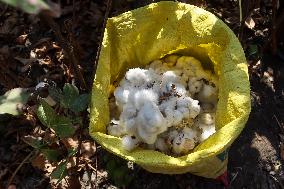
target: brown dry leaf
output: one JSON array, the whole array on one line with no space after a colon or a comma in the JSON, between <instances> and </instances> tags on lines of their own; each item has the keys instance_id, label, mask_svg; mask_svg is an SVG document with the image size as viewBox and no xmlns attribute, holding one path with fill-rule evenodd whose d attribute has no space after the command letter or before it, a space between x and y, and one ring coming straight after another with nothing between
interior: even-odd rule
<instances>
[{"instance_id":1,"label":"brown dry leaf","mask_svg":"<svg viewBox=\"0 0 284 189\"><path fill-rule=\"evenodd\" d=\"M90 159L90 157L94 155L96 151L96 147L93 141L84 141L83 143L82 141L81 147L81 151L82 157L86 159Z\"/></svg>"},{"instance_id":2,"label":"brown dry leaf","mask_svg":"<svg viewBox=\"0 0 284 189\"><path fill-rule=\"evenodd\" d=\"M46 55L49 49L48 46L48 44L44 44L44 45L40 47L35 49L34 51L37 55L37 57L42 58Z\"/></svg>"},{"instance_id":3,"label":"brown dry leaf","mask_svg":"<svg viewBox=\"0 0 284 189\"><path fill-rule=\"evenodd\" d=\"M34 158L31 162L33 167L35 167L43 171L45 171L45 165L46 161L45 157L41 154L40 154Z\"/></svg>"},{"instance_id":4,"label":"brown dry leaf","mask_svg":"<svg viewBox=\"0 0 284 189\"><path fill-rule=\"evenodd\" d=\"M27 36L27 34L22 34L24 35L21 35L16 38L16 42L21 45L24 45L27 39L28 34Z\"/></svg>"},{"instance_id":5,"label":"brown dry leaf","mask_svg":"<svg viewBox=\"0 0 284 189\"><path fill-rule=\"evenodd\" d=\"M54 131L50 132L45 132L44 138L43 139L44 141L48 141L50 143L55 143L57 140L57 138L55 134L54 135Z\"/></svg>"},{"instance_id":6,"label":"brown dry leaf","mask_svg":"<svg viewBox=\"0 0 284 189\"><path fill-rule=\"evenodd\" d=\"M274 84L274 78L272 73L268 71L265 71L263 74L263 76L260 81L270 88L273 90L271 91L275 91Z\"/></svg>"},{"instance_id":7,"label":"brown dry leaf","mask_svg":"<svg viewBox=\"0 0 284 189\"><path fill-rule=\"evenodd\" d=\"M44 156L43 154L39 154L39 155L35 157L32 161L32 166L37 168L45 172L45 175L48 176L51 174L56 167L51 164Z\"/></svg>"},{"instance_id":8,"label":"brown dry leaf","mask_svg":"<svg viewBox=\"0 0 284 189\"><path fill-rule=\"evenodd\" d=\"M253 29L255 26L256 25L254 20L253 20L251 16L250 16L246 19L245 24L249 29Z\"/></svg>"},{"instance_id":9,"label":"brown dry leaf","mask_svg":"<svg viewBox=\"0 0 284 189\"><path fill-rule=\"evenodd\" d=\"M64 144L66 148L78 148L79 143L77 137L73 137L75 138L66 138L62 139L62 143Z\"/></svg>"}]
</instances>

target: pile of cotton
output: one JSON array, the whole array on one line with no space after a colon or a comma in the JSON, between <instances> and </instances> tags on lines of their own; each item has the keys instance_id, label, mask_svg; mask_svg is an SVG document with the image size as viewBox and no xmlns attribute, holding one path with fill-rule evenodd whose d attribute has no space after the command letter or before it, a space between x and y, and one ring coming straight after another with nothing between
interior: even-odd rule
<instances>
[{"instance_id":1,"label":"pile of cotton","mask_svg":"<svg viewBox=\"0 0 284 189\"><path fill-rule=\"evenodd\" d=\"M122 145L125 150L131 151L140 145L140 147L160 151L167 154L177 156L187 154L198 144L204 141L215 132L215 111L218 98L218 85L216 76L210 71L204 69L199 61L192 57L184 56L170 55L163 59L151 62L145 69L137 68L131 69L127 71L124 77L114 91L113 97L110 98L110 102L111 122L107 128L108 134L122 138Z\"/></svg>"}]
</instances>

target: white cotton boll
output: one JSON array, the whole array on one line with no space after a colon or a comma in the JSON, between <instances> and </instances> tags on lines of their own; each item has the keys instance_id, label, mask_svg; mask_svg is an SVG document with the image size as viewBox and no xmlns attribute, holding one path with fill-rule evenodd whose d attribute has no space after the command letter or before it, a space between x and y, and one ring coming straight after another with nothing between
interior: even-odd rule
<instances>
[{"instance_id":1,"label":"white cotton boll","mask_svg":"<svg viewBox=\"0 0 284 189\"><path fill-rule=\"evenodd\" d=\"M129 90L125 90L125 89L121 87L117 87L115 91L114 90L114 95L116 99L117 104L121 109L121 105L122 106L127 103L128 99L128 96L130 92Z\"/></svg>"},{"instance_id":2,"label":"white cotton boll","mask_svg":"<svg viewBox=\"0 0 284 189\"><path fill-rule=\"evenodd\" d=\"M186 95L187 92L185 87L183 85L176 83L178 84L174 84L174 86L175 90L178 95L182 96Z\"/></svg>"},{"instance_id":3,"label":"white cotton boll","mask_svg":"<svg viewBox=\"0 0 284 189\"><path fill-rule=\"evenodd\" d=\"M186 57L182 59L181 60L182 56L181 58L180 58L182 63L183 60L185 62L183 67L183 71L189 76L198 76L199 74L200 69L202 71L203 69L201 63L196 59L192 57ZM178 61L179 63L179 60ZM177 64L178 66L178 63Z\"/></svg>"},{"instance_id":4,"label":"white cotton boll","mask_svg":"<svg viewBox=\"0 0 284 189\"><path fill-rule=\"evenodd\" d=\"M188 75L186 75L186 74L182 72L182 74L180 76L180 80L179 81L182 85L186 87L189 79Z\"/></svg>"},{"instance_id":5,"label":"white cotton boll","mask_svg":"<svg viewBox=\"0 0 284 189\"><path fill-rule=\"evenodd\" d=\"M134 136L127 135L123 137L122 140L122 146L125 150L130 151L131 151L136 148L139 144L139 142L138 138Z\"/></svg>"},{"instance_id":6,"label":"white cotton boll","mask_svg":"<svg viewBox=\"0 0 284 189\"><path fill-rule=\"evenodd\" d=\"M138 133L137 133L139 137L144 143L149 144L154 144L157 138L157 133L151 133L147 132L143 126L142 125L138 125L137 129Z\"/></svg>"},{"instance_id":7,"label":"white cotton boll","mask_svg":"<svg viewBox=\"0 0 284 189\"><path fill-rule=\"evenodd\" d=\"M195 94L199 92L200 92L201 89L203 85L203 83L200 78L194 77L190 79L189 79L188 83L188 87L189 91L191 94Z\"/></svg>"},{"instance_id":8,"label":"white cotton boll","mask_svg":"<svg viewBox=\"0 0 284 189\"><path fill-rule=\"evenodd\" d=\"M186 127L184 128L183 128L182 132L183 132L186 138L194 140L196 143L198 136L197 138L198 132L197 131L191 128L187 127Z\"/></svg>"},{"instance_id":9,"label":"white cotton boll","mask_svg":"<svg viewBox=\"0 0 284 189\"><path fill-rule=\"evenodd\" d=\"M171 62L165 61L164 64L171 68L174 68L172 67L176 64L173 62Z\"/></svg>"},{"instance_id":10,"label":"white cotton boll","mask_svg":"<svg viewBox=\"0 0 284 189\"><path fill-rule=\"evenodd\" d=\"M132 95L131 96L129 100L135 105L136 109L140 109L145 103L149 103L150 102L154 104L157 104L158 102L158 95L154 90L148 89L142 89L144 90L137 91Z\"/></svg>"},{"instance_id":11,"label":"white cotton boll","mask_svg":"<svg viewBox=\"0 0 284 189\"><path fill-rule=\"evenodd\" d=\"M189 114L190 116L189 112L190 112L188 108L184 107L181 107L177 109L182 113L184 119L189 119L190 118Z\"/></svg>"},{"instance_id":12,"label":"white cotton boll","mask_svg":"<svg viewBox=\"0 0 284 189\"><path fill-rule=\"evenodd\" d=\"M215 106L213 104L209 103L201 103L201 112L206 113L215 112L216 110L215 111Z\"/></svg>"},{"instance_id":13,"label":"white cotton boll","mask_svg":"<svg viewBox=\"0 0 284 189\"><path fill-rule=\"evenodd\" d=\"M179 125L182 121L184 117L182 112L178 111L179 110L174 110L173 113L173 126L175 126Z\"/></svg>"},{"instance_id":14,"label":"white cotton boll","mask_svg":"<svg viewBox=\"0 0 284 189\"><path fill-rule=\"evenodd\" d=\"M190 110L189 117L191 118L195 118L200 112L200 108L199 101L197 100L193 100L191 103L191 105L189 109Z\"/></svg>"},{"instance_id":15,"label":"white cotton boll","mask_svg":"<svg viewBox=\"0 0 284 189\"><path fill-rule=\"evenodd\" d=\"M159 109L159 108L156 104L150 103L146 103L140 110L138 114L137 119L139 122L139 124L143 126L147 132L152 133L156 132L160 132L166 130L164 117L163 116ZM162 127L164 127L165 128L161 130Z\"/></svg>"},{"instance_id":16,"label":"white cotton boll","mask_svg":"<svg viewBox=\"0 0 284 189\"><path fill-rule=\"evenodd\" d=\"M154 70L156 70L158 68L162 67L163 64L161 60L153 60L155 61L151 62L149 67Z\"/></svg>"},{"instance_id":17,"label":"white cotton boll","mask_svg":"<svg viewBox=\"0 0 284 189\"><path fill-rule=\"evenodd\" d=\"M123 106L123 110L120 116L120 120L124 121L125 120L126 120L130 118L136 117L137 113L137 109L131 104L129 103Z\"/></svg>"},{"instance_id":18,"label":"white cotton boll","mask_svg":"<svg viewBox=\"0 0 284 189\"><path fill-rule=\"evenodd\" d=\"M194 69L195 71L199 70L203 70L203 69L202 65L200 61L193 57L188 57L187 60L189 64L190 68Z\"/></svg>"},{"instance_id":19,"label":"white cotton boll","mask_svg":"<svg viewBox=\"0 0 284 189\"><path fill-rule=\"evenodd\" d=\"M155 69L155 72L160 75L161 75L166 72L172 69L166 64L163 64L162 66Z\"/></svg>"},{"instance_id":20,"label":"white cotton boll","mask_svg":"<svg viewBox=\"0 0 284 189\"><path fill-rule=\"evenodd\" d=\"M184 67L183 72L187 77L196 77L196 73L195 70L194 70L190 68L185 68Z\"/></svg>"},{"instance_id":21,"label":"white cotton boll","mask_svg":"<svg viewBox=\"0 0 284 189\"><path fill-rule=\"evenodd\" d=\"M167 151L168 153L169 148L168 150L168 146L166 142L165 138L158 137L154 145L155 145L155 148L162 152L166 153Z\"/></svg>"},{"instance_id":22,"label":"white cotton boll","mask_svg":"<svg viewBox=\"0 0 284 189\"><path fill-rule=\"evenodd\" d=\"M202 69L202 68L198 69L196 71L196 76L202 79L204 79L208 81L210 81L212 77L212 75L211 71Z\"/></svg>"},{"instance_id":23,"label":"white cotton boll","mask_svg":"<svg viewBox=\"0 0 284 189\"><path fill-rule=\"evenodd\" d=\"M119 137L125 134L126 132L123 127L122 127L119 125L109 125L107 128L107 133L110 135Z\"/></svg>"},{"instance_id":24,"label":"white cotton boll","mask_svg":"<svg viewBox=\"0 0 284 189\"><path fill-rule=\"evenodd\" d=\"M172 97L168 99L163 101L162 102L159 106L159 108L161 112L165 112L165 110L166 108L171 109L173 110L177 104L176 99L177 101L177 97Z\"/></svg>"},{"instance_id":25,"label":"white cotton boll","mask_svg":"<svg viewBox=\"0 0 284 189\"><path fill-rule=\"evenodd\" d=\"M189 76L185 73L184 74L183 70L179 71L182 73L180 74L181 80L188 81L189 80Z\"/></svg>"},{"instance_id":26,"label":"white cotton boll","mask_svg":"<svg viewBox=\"0 0 284 189\"><path fill-rule=\"evenodd\" d=\"M173 147L172 149L174 153L178 155L182 154L186 154L187 153L195 147L195 141L194 137L193 137L187 133L187 136L185 133L181 132L182 133L179 133L177 137L173 140Z\"/></svg>"},{"instance_id":27,"label":"white cotton boll","mask_svg":"<svg viewBox=\"0 0 284 189\"><path fill-rule=\"evenodd\" d=\"M151 68L150 68L147 73L146 73L149 78L152 82L155 81L156 81L160 80L161 76L154 71L156 70L154 70Z\"/></svg>"},{"instance_id":28,"label":"white cotton boll","mask_svg":"<svg viewBox=\"0 0 284 189\"><path fill-rule=\"evenodd\" d=\"M201 134L199 138L200 142L202 142L208 138L217 131L215 129L215 124L209 125L199 123L197 126L202 130Z\"/></svg>"},{"instance_id":29,"label":"white cotton boll","mask_svg":"<svg viewBox=\"0 0 284 189\"><path fill-rule=\"evenodd\" d=\"M183 107L185 107L189 109L189 118L195 118L200 112L200 108L199 101L197 100L193 100L193 99L189 97L185 97L183 98L179 98L177 101L177 106L178 108Z\"/></svg>"},{"instance_id":30,"label":"white cotton boll","mask_svg":"<svg viewBox=\"0 0 284 189\"><path fill-rule=\"evenodd\" d=\"M187 61L187 57L185 56L181 56L183 57L178 58L176 63L176 67L182 69L188 66L187 63L188 65Z\"/></svg>"},{"instance_id":31,"label":"white cotton boll","mask_svg":"<svg viewBox=\"0 0 284 189\"><path fill-rule=\"evenodd\" d=\"M217 98L218 93L216 87L214 87L210 85L204 84L201 90L198 94L197 97L201 102L206 103L214 103L216 102L218 97Z\"/></svg>"},{"instance_id":32,"label":"white cotton boll","mask_svg":"<svg viewBox=\"0 0 284 189\"><path fill-rule=\"evenodd\" d=\"M183 118L183 114L180 111L168 108L166 108L165 111L166 118L165 116L166 122L168 127L175 126L180 124Z\"/></svg>"},{"instance_id":33,"label":"white cotton boll","mask_svg":"<svg viewBox=\"0 0 284 189\"><path fill-rule=\"evenodd\" d=\"M176 55L169 55L165 57L164 60L166 62L173 63L173 65L178 61L176 60L180 57Z\"/></svg>"},{"instance_id":34,"label":"white cotton boll","mask_svg":"<svg viewBox=\"0 0 284 189\"><path fill-rule=\"evenodd\" d=\"M215 123L215 115L212 113L203 113L198 115L198 120L202 123L207 125L211 125Z\"/></svg>"},{"instance_id":35,"label":"white cotton boll","mask_svg":"<svg viewBox=\"0 0 284 189\"><path fill-rule=\"evenodd\" d=\"M144 83L149 81L148 75L147 74L148 70L146 70L138 68L133 68L135 69L130 69L130 70L126 72L126 76L125 76L128 81L133 85L137 87L139 87L143 85Z\"/></svg>"},{"instance_id":36,"label":"white cotton boll","mask_svg":"<svg viewBox=\"0 0 284 189\"><path fill-rule=\"evenodd\" d=\"M177 77L181 77L183 74L182 70L180 69L178 69L174 67L169 71L175 72L174 73Z\"/></svg>"},{"instance_id":37,"label":"white cotton boll","mask_svg":"<svg viewBox=\"0 0 284 189\"><path fill-rule=\"evenodd\" d=\"M162 82L166 83L170 82L174 82L177 81L178 77L175 73L174 71L169 71L165 72L162 76Z\"/></svg>"},{"instance_id":38,"label":"white cotton boll","mask_svg":"<svg viewBox=\"0 0 284 189\"><path fill-rule=\"evenodd\" d=\"M131 84L127 79L126 81L125 77L120 81L119 86L120 87L124 89L127 89L132 88Z\"/></svg>"},{"instance_id":39,"label":"white cotton boll","mask_svg":"<svg viewBox=\"0 0 284 189\"><path fill-rule=\"evenodd\" d=\"M177 130L172 130L168 132L166 136L166 142L169 146L173 145L173 141L178 135L179 134Z\"/></svg>"},{"instance_id":40,"label":"white cotton boll","mask_svg":"<svg viewBox=\"0 0 284 189\"><path fill-rule=\"evenodd\" d=\"M124 128L127 133L134 134L136 131L136 119L135 119L137 115L137 111L134 107L129 104L128 104L126 105L125 105L119 119L121 119L120 120L119 124L121 128Z\"/></svg>"},{"instance_id":41,"label":"white cotton boll","mask_svg":"<svg viewBox=\"0 0 284 189\"><path fill-rule=\"evenodd\" d=\"M202 68L202 66L200 62L200 60L199 62L196 58L187 56L184 56L180 57L177 61L177 62L176 66L182 68Z\"/></svg>"},{"instance_id":42,"label":"white cotton boll","mask_svg":"<svg viewBox=\"0 0 284 189\"><path fill-rule=\"evenodd\" d=\"M136 124L136 119L134 118L130 119L128 119L123 122L125 130L128 134L135 134L137 129Z\"/></svg>"},{"instance_id":43,"label":"white cotton boll","mask_svg":"<svg viewBox=\"0 0 284 189\"><path fill-rule=\"evenodd\" d=\"M176 105L177 103L177 107L187 107L188 108L191 104L193 100L192 98L188 97L180 97L182 98L177 98Z\"/></svg>"}]
</instances>

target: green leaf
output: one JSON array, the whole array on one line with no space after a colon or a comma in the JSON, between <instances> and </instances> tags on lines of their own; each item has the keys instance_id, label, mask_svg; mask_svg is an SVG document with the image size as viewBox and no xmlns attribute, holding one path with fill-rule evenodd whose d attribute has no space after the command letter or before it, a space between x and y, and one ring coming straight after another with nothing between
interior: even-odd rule
<instances>
[{"instance_id":1,"label":"green leaf","mask_svg":"<svg viewBox=\"0 0 284 189\"><path fill-rule=\"evenodd\" d=\"M65 108L70 108L70 107L74 102L79 95L79 91L77 87L71 84L67 83L66 83L63 88L63 97L61 101L61 105Z\"/></svg>"},{"instance_id":2,"label":"green leaf","mask_svg":"<svg viewBox=\"0 0 284 189\"><path fill-rule=\"evenodd\" d=\"M61 162L57 167L51 174L51 176L50 174L51 178L56 179L58 179L58 183L57 181L58 184L67 174L67 162L65 161L63 162Z\"/></svg>"},{"instance_id":3,"label":"green leaf","mask_svg":"<svg viewBox=\"0 0 284 189\"><path fill-rule=\"evenodd\" d=\"M44 101L41 101L41 105L39 106L37 111L37 115L42 124L48 127L53 129L57 135L61 138L63 138L71 136L75 133L75 129L76 128L72 127L72 123L70 119L66 117L57 115L56 114L52 108Z\"/></svg>"},{"instance_id":4,"label":"green leaf","mask_svg":"<svg viewBox=\"0 0 284 189\"><path fill-rule=\"evenodd\" d=\"M51 149L42 149L41 151L46 158L47 159L50 161L54 161L54 162L58 161L58 160L60 156L59 152L57 150Z\"/></svg>"},{"instance_id":5,"label":"green leaf","mask_svg":"<svg viewBox=\"0 0 284 189\"><path fill-rule=\"evenodd\" d=\"M46 10L50 9L49 5L42 0L1 0L2 2L7 3L7 4L12 6L17 7L28 13L32 14L36 14L38 13L42 10Z\"/></svg>"},{"instance_id":6,"label":"green leaf","mask_svg":"<svg viewBox=\"0 0 284 189\"><path fill-rule=\"evenodd\" d=\"M61 102L60 101L63 97L62 92L61 90L53 86L51 86L48 88L48 92L52 99L53 99L57 102Z\"/></svg>"},{"instance_id":7,"label":"green leaf","mask_svg":"<svg viewBox=\"0 0 284 189\"><path fill-rule=\"evenodd\" d=\"M37 110L37 115L42 124L46 126L47 127L54 129L55 128L57 123L56 122L57 115L56 114L52 108L46 102L42 100L40 105Z\"/></svg>"},{"instance_id":8,"label":"green leaf","mask_svg":"<svg viewBox=\"0 0 284 189\"><path fill-rule=\"evenodd\" d=\"M71 120L66 117L61 116L57 116L56 126L53 128L58 136L61 138L64 138L72 136L75 132L76 129L73 126L72 128L72 124Z\"/></svg>"},{"instance_id":9,"label":"green leaf","mask_svg":"<svg viewBox=\"0 0 284 189\"><path fill-rule=\"evenodd\" d=\"M6 92L3 96L0 96L0 114L5 114L20 115L21 113L21 109L22 107L28 100L30 93L28 93L26 89L20 88L16 88Z\"/></svg>"},{"instance_id":10,"label":"green leaf","mask_svg":"<svg viewBox=\"0 0 284 189\"><path fill-rule=\"evenodd\" d=\"M87 108L90 101L90 94L81 94L80 96L76 98L70 106L70 108L72 111L77 113L82 111L86 109Z\"/></svg>"}]
</instances>

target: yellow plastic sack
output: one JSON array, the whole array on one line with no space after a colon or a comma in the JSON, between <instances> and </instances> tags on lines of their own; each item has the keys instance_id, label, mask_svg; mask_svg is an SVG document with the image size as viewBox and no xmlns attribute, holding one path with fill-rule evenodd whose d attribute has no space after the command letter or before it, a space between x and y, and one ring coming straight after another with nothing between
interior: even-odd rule
<instances>
[{"instance_id":1,"label":"yellow plastic sack","mask_svg":"<svg viewBox=\"0 0 284 189\"><path fill-rule=\"evenodd\" d=\"M250 88L246 60L240 44L232 31L220 20L212 14L198 7L182 3L164 1L121 14L108 20L103 40L101 53L93 86L89 131L92 137L103 147L109 151L123 158L134 162L151 172L169 174L179 174L189 172L193 174L209 178L216 178L225 172L227 167L227 149L241 132L244 127L250 112ZM217 132L204 142L198 145L191 154L180 157L172 157L156 151L138 148L132 152L128 152L121 147L121 139L106 134L106 127L109 122L109 115L108 98L115 86L129 68L143 67L152 61L173 53L194 56L207 66L215 71L219 78L219 101L217 106L216 121Z\"/></svg>"}]
</instances>

